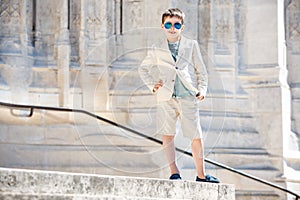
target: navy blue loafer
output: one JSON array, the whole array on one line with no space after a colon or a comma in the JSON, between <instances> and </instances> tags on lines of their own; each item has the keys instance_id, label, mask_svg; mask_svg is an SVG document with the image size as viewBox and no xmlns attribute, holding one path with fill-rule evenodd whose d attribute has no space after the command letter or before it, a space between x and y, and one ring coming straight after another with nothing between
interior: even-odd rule
<instances>
[{"instance_id":1,"label":"navy blue loafer","mask_svg":"<svg viewBox=\"0 0 300 200\"><path fill-rule=\"evenodd\" d=\"M220 183L220 180L217 178L210 175L206 175L205 178L206 179L200 179L197 175L196 180L196 181L201 182L205 182L216 183Z\"/></svg>"},{"instance_id":2,"label":"navy blue loafer","mask_svg":"<svg viewBox=\"0 0 300 200\"><path fill-rule=\"evenodd\" d=\"M169 179L172 180L181 180L180 174L172 174Z\"/></svg>"}]
</instances>

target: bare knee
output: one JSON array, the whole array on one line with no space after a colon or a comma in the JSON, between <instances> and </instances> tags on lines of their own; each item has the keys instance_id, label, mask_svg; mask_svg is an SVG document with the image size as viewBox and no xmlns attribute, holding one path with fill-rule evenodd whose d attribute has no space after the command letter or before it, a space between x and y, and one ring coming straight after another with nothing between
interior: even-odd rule
<instances>
[{"instance_id":1,"label":"bare knee","mask_svg":"<svg viewBox=\"0 0 300 200\"><path fill-rule=\"evenodd\" d=\"M174 136L172 135L163 135L162 137L163 141L170 141L174 140Z\"/></svg>"}]
</instances>

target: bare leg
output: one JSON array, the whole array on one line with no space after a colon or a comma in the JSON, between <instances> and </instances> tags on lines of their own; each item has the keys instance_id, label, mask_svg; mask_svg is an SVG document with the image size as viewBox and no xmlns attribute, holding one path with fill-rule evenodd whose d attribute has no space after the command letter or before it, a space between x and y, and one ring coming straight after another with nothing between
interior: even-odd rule
<instances>
[{"instance_id":1,"label":"bare leg","mask_svg":"<svg viewBox=\"0 0 300 200\"><path fill-rule=\"evenodd\" d=\"M193 139L192 142L192 153L193 157L197 172L197 176L202 179L206 178L205 177L204 162L204 155L203 150L202 139Z\"/></svg>"},{"instance_id":2,"label":"bare leg","mask_svg":"<svg viewBox=\"0 0 300 200\"><path fill-rule=\"evenodd\" d=\"M163 147L170 169L171 174L179 174L179 171L176 165L175 158L176 155L175 154L174 137L175 136L163 135L162 138L163 143Z\"/></svg>"}]
</instances>

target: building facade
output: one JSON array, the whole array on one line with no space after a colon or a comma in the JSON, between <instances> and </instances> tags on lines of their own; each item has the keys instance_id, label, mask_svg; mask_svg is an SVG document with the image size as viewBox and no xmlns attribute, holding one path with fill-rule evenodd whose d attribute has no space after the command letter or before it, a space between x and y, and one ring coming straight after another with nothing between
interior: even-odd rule
<instances>
[{"instance_id":1,"label":"building facade","mask_svg":"<svg viewBox=\"0 0 300 200\"><path fill-rule=\"evenodd\" d=\"M137 68L153 42L161 36L160 24L162 11L170 7L179 7L186 13L184 35L198 41L209 73L209 90L206 100L200 104L201 124L205 134L205 148L207 157L296 191L300 192L300 38L300 0L188 0L184 1L174 0L157 1L142 0L0 0L0 101L4 102L85 109L155 137L155 97L149 93L138 76ZM16 167L142 176L168 178L167 169L158 146L118 129L80 115L40 111L36 111L32 118L27 118L27 110L10 110L0 107L1 116L0 139L0 167ZM223 182L236 184L238 199L255 199L263 196L267 199L288 199L290 196L218 168L208 165L207 170L219 177ZM194 169L190 159L180 155L178 162L186 179L194 178ZM188 148L189 142L182 138L179 131L176 141L179 147Z\"/></svg>"}]
</instances>

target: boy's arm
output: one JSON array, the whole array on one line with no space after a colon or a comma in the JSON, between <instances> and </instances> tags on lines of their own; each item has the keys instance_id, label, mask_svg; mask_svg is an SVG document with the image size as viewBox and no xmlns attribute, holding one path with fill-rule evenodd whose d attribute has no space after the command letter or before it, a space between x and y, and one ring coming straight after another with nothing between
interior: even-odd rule
<instances>
[{"instance_id":1,"label":"boy's arm","mask_svg":"<svg viewBox=\"0 0 300 200\"><path fill-rule=\"evenodd\" d=\"M148 54L147 55L143 61L138 69L139 74L142 80L145 84L151 91L151 92L155 92L153 90L156 83L156 82L153 77L150 73L153 66L155 66L155 58L154 58L152 50L149 50Z\"/></svg>"},{"instance_id":2,"label":"boy's arm","mask_svg":"<svg viewBox=\"0 0 300 200\"><path fill-rule=\"evenodd\" d=\"M204 64L203 60L198 43L196 40L193 46L193 57L195 72L197 80L197 89L198 89L200 94L198 95L205 97L207 91L208 81L208 76L205 64Z\"/></svg>"}]
</instances>

